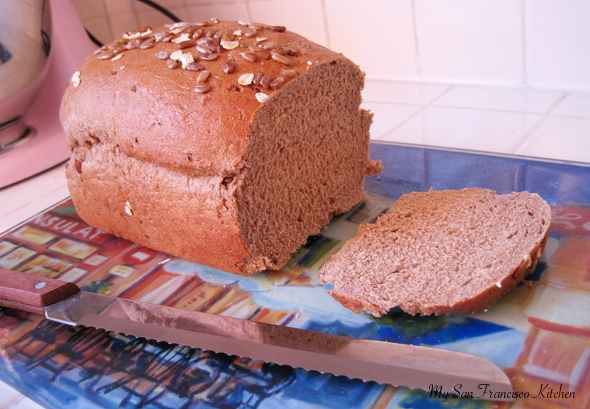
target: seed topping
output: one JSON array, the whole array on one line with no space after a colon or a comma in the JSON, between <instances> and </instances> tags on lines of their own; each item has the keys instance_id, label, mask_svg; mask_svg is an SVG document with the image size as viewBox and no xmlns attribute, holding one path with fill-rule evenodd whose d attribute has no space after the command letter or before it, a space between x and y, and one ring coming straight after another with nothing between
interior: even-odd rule
<instances>
[{"instance_id":1,"label":"seed topping","mask_svg":"<svg viewBox=\"0 0 590 409\"><path fill-rule=\"evenodd\" d=\"M255 85L260 85L260 82L264 74L261 72L256 72L254 75L252 82Z\"/></svg>"},{"instance_id":2,"label":"seed topping","mask_svg":"<svg viewBox=\"0 0 590 409\"><path fill-rule=\"evenodd\" d=\"M76 71L73 75L71 79L71 82L74 87L78 87L79 86L81 81L80 76L80 71Z\"/></svg>"},{"instance_id":3,"label":"seed topping","mask_svg":"<svg viewBox=\"0 0 590 409\"><path fill-rule=\"evenodd\" d=\"M130 216L133 216L133 210L129 201L127 201L126 200L124 209L126 213L127 214Z\"/></svg>"},{"instance_id":4,"label":"seed topping","mask_svg":"<svg viewBox=\"0 0 590 409\"><path fill-rule=\"evenodd\" d=\"M189 41L191 40L191 36L187 33L182 33L177 37L171 40L173 42L178 44L183 42L185 41Z\"/></svg>"},{"instance_id":5,"label":"seed topping","mask_svg":"<svg viewBox=\"0 0 590 409\"><path fill-rule=\"evenodd\" d=\"M189 71L201 71L205 69L203 66L196 62L192 62L187 65L185 69Z\"/></svg>"},{"instance_id":6,"label":"seed topping","mask_svg":"<svg viewBox=\"0 0 590 409\"><path fill-rule=\"evenodd\" d=\"M240 28L229 28L216 18L194 23L176 23L168 25L154 32L151 27L146 27L134 32L127 32L121 38L108 45L101 47L95 51L96 59L116 61L132 50L145 50L158 46L154 55L157 60L162 60L169 69L181 68L186 71L194 71L196 76L195 93L208 93L212 88L208 81L211 76L212 66L230 76L224 78L223 89L236 92L242 91L246 87L250 88L259 102L265 103L273 92L298 75L295 66L306 63L300 59L304 53L305 44L300 49L279 39L281 34L287 30L284 26L263 25L245 21L238 21ZM246 63L252 72L241 73L235 77L231 75L239 71L244 62L259 65L259 70ZM72 77L71 82L75 88L80 84L79 72ZM272 73L272 68L277 63L287 66L278 72ZM222 56L226 61L213 66L208 64ZM176 44L177 50L173 48L172 43ZM312 62L307 62L309 68Z\"/></svg>"},{"instance_id":7,"label":"seed topping","mask_svg":"<svg viewBox=\"0 0 590 409\"><path fill-rule=\"evenodd\" d=\"M153 39L148 39L139 44L139 48L143 50L146 49L148 49L154 47L155 43L155 40Z\"/></svg>"},{"instance_id":8,"label":"seed topping","mask_svg":"<svg viewBox=\"0 0 590 409\"><path fill-rule=\"evenodd\" d=\"M288 57L276 52L271 52L271 55L272 59L279 62L290 66L295 64L293 62L289 57Z\"/></svg>"},{"instance_id":9,"label":"seed topping","mask_svg":"<svg viewBox=\"0 0 590 409\"><path fill-rule=\"evenodd\" d=\"M188 65L195 62L193 55L189 53L182 53L179 58L179 60L181 63L182 64L182 68L185 68L186 69Z\"/></svg>"},{"instance_id":10,"label":"seed topping","mask_svg":"<svg viewBox=\"0 0 590 409\"><path fill-rule=\"evenodd\" d=\"M236 68L236 64L232 61L226 61L221 67L221 68L225 73L230 74L234 72Z\"/></svg>"},{"instance_id":11,"label":"seed topping","mask_svg":"<svg viewBox=\"0 0 590 409\"><path fill-rule=\"evenodd\" d=\"M250 38L255 36L257 32L256 29L250 28L249 28L244 31L244 35L246 38Z\"/></svg>"},{"instance_id":12,"label":"seed topping","mask_svg":"<svg viewBox=\"0 0 590 409\"><path fill-rule=\"evenodd\" d=\"M211 73L207 70L204 70L200 71L198 76L197 77L197 83L205 83L208 78L210 74Z\"/></svg>"},{"instance_id":13,"label":"seed topping","mask_svg":"<svg viewBox=\"0 0 590 409\"><path fill-rule=\"evenodd\" d=\"M183 41L178 43L178 48L181 49L185 49L191 47L192 47L196 44L191 40L186 40L188 41Z\"/></svg>"},{"instance_id":14,"label":"seed topping","mask_svg":"<svg viewBox=\"0 0 590 409\"><path fill-rule=\"evenodd\" d=\"M286 78L289 79L293 78L297 75L296 71L291 69L286 69L288 70L281 70L282 75Z\"/></svg>"},{"instance_id":15,"label":"seed topping","mask_svg":"<svg viewBox=\"0 0 590 409\"><path fill-rule=\"evenodd\" d=\"M201 60L210 61L216 60L218 58L218 54L214 53L209 53L211 54L206 54L202 55L199 57Z\"/></svg>"},{"instance_id":16,"label":"seed topping","mask_svg":"<svg viewBox=\"0 0 590 409\"><path fill-rule=\"evenodd\" d=\"M239 41L221 41L220 44L224 49L228 50L232 50L238 47L239 47Z\"/></svg>"},{"instance_id":17,"label":"seed topping","mask_svg":"<svg viewBox=\"0 0 590 409\"><path fill-rule=\"evenodd\" d=\"M241 86L242 85L246 86L251 84L254 78L254 74L252 73L245 73L247 74L243 74L238 78L238 82Z\"/></svg>"},{"instance_id":18,"label":"seed topping","mask_svg":"<svg viewBox=\"0 0 590 409\"><path fill-rule=\"evenodd\" d=\"M101 52L103 53L98 54L97 58L100 60L104 60L112 58L115 54L112 50L108 50L110 51Z\"/></svg>"},{"instance_id":19,"label":"seed topping","mask_svg":"<svg viewBox=\"0 0 590 409\"><path fill-rule=\"evenodd\" d=\"M251 62L255 62L258 60L258 56L252 52L244 51L245 52L240 52L240 55L247 61Z\"/></svg>"},{"instance_id":20,"label":"seed topping","mask_svg":"<svg viewBox=\"0 0 590 409\"><path fill-rule=\"evenodd\" d=\"M168 52L164 50L161 50L155 53L156 58L160 59L161 60L165 60L169 57L169 53Z\"/></svg>"},{"instance_id":21,"label":"seed topping","mask_svg":"<svg viewBox=\"0 0 590 409\"><path fill-rule=\"evenodd\" d=\"M139 39L143 38L151 34L152 34L152 32L151 28L147 27L144 31L132 32L127 33L123 34L123 38L128 40Z\"/></svg>"},{"instance_id":22,"label":"seed topping","mask_svg":"<svg viewBox=\"0 0 590 409\"><path fill-rule=\"evenodd\" d=\"M270 82L269 87L273 89L277 89L281 87L284 83L286 78L279 76L272 81Z\"/></svg>"},{"instance_id":23,"label":"seed topping","mask_svg":"<svg viewBox=\"0 0 590 409\"><path fill-rule=\"evenodd\" d=\"M270 88L270 83L272 82L272 78L271 75L265 75L261 78L260 83L260 84L263 88L267 89Z\"/></svg>"},{"instance_id":24,"label":"seed topping","mask_svg":"<svg viewBox=\"0 0 590 409\"><path fill-rule=\"evenodd\" d=\"M195 87L194 92L199 93L206 93L210 91L211 87L209 84L205 83L201 84L199 84Z\"/></svg>"},{"instance_id":25,"label":"seed topping","mask_svg":"<svg viewBox=\"0 0 590 409\"><path fill-rule=\"evenodd\" d=\"M263 103L267 101L269 97L268 95L262 92L259 92L255 94L256 99L261 103Z\"/></svg>"},{"instance_id":26,"label":"seed topping","mask_svg":"<svg viewBox=\"0 0 590 409\"><path fill-rule=\"evenodd\" d=\"M182 55L184 53L180 50L176 50L170 54L169 58L175 61L178 61Z\"/></svg>"},{"instance_id":27,"label":"seed topping","mask_svg":"<svg viewBox=\"0 0 590 409\"><path fill-rule=\"evenodd\" d=\"M284 26L269 26L267 28L273 31L282 32L286 31L286 27Z\"/></svg>"}]
</instances>

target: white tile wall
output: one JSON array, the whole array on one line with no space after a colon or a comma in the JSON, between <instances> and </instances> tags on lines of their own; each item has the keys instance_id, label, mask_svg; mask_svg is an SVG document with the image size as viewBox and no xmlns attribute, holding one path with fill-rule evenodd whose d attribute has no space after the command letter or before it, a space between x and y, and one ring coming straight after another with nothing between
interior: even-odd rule
<instances>
[{"instance_id":1,"label":"white tile wall","mask_svg":"<svg viewBox=\"0 0 590 409\"><path fill-rule=\"evenodd\" d=\"M590 2L585 0L527 0L525 4L525 13L526 47L525 51L526 61L527 83L534 86L575 90L590 90Z\"/></svg>"},{"instance_id":2,"label":"white tile wall","mask_svg":"<svg viewBox=\"0 0 590 409\"><path fill-rule=\"evenodd\" d=\"M358 63L370 79L521 86L590 92L590 1L584 0L298 0L156 0L182 19L192 21L216 17L224 19L241 19L285 26L321 44L343 53ZM103 42L109 41L123 32L138 29L146 25L161 25L171 20L137 0L72 0L89 30Z\"/></svg>"},{"instance_id":3,"label":"white tile wall","mask_svg":"<svg viewBox=\"0 0 590 409\"><path fill-rule=\"evenodd\" d=\"M437 81L467 83L517 84L522 81L524 70L521 6L519 1L509 0L415 0L416 25L421 77Z\"/></svg>"},{"instance_id":4,"label":"white tile wall","mask_svg":"<svg viewBox=\"0 0 590 409\"><path fill-rule=\"evenodd\" d=\"M583 162L590 162L590 120L579 118L558 117L552 115L547 118L540 125L514 153L528 155L532 156Z\"/></svg>"},{"instance_id":5,"label":"white tile wall","mask_svg":"<svg viewBox=\"0 0 590 409\"><path fill-rule=\"evenodd\" d=\"M324 0L330 48L347 56L360 65L370 78L414 80L419 78L413 16L413 4L411 0L371 0L362 2L357 0Z\"/></svg>"},{"instance_id":6,"label":"white tile wall","mask_svg":"<svg viewBox=\"0 0 590 409\"><path fill-rule=\"evenodd\" d=\"M368 80L365 91L363 106L375 113L371 133L372 139L402 143L420 144L460 149L466 149L503 154L515 154L543 158L590 163L590 93L518 87L482 86L455 84L435 84L416 82L388 82Z\"/></svg>"},{"instance_id":7,"label":"white tile wall","mask_svg":"<svg viewBox=\"0 0 590 409\"><path fill-rule=\"evenodd\" d=\"M475 86L460 86L454 87L447 93L437 100L435 104L439 106L479 109L534 113L545 113L561 101L565 95L564 91L526 88L520 87L482 86Z\"/></svg>"},{"instance_id":8,"label":"white tile wall","mask_svg":"<svg viewBox=\"0 0 590 409\"><path fill-rule=\"evenodd\" d=\"M244 18L244 16L248 14L247 8L247 4L243 2L227 3L218 3L195 6L191 6L187 7L187 19L190 21L197 21L206 20L213 17L228 20L240 20Z\"/></svg>"},{"instance_id":9,"label":"white tile wall","mask_svg":"<svg viewBox=\"0 0 590 409\"><path fill-rule=\"evenodd\" d=\"M572 93L565 98L555 109L553 112L554 114L559 115L581 118L590 119L590 94L584 93Z\"/></svg>"},{"instance_id":10,"label":"white tile wall","mask_svg":"<svg viewBox=\"0 0 590 409\"><path fill-rule=\"evenodd\" d=\"M517 146L526 136L536 122L542 117L538 114L520 113L505 111L491 111L446 107L430 106L425 109L398 128L383 137L385 139L408 143L414 143L455 148L477 150L489 152L514 152Z\"/></svg>"}]
</instances>

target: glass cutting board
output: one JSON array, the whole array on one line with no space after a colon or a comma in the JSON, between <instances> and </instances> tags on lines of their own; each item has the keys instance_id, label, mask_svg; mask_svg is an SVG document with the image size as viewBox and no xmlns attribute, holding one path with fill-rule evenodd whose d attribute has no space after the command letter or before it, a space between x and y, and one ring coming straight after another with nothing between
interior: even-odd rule
<instances>
[{"instance_id":1,"label":"glass cutting board","mask_svg":"<svg viewBox=\"0 0 590 409\"><path fill-rule=\"evenodd\" d=\"M523 396L513 404L503 403L495 407L540 407L587 408L590 403L590 167L582 164L569 164L412 146L374 143L371 157L383 160L384 172L366 179L367 199L347 213L335 218L321 234L310 238L283 270L248 276L239 276L176 258L103 233L82 222L69 199L0 236L0 267L71 281L88 291L187 309L357 337L449 349L486 357L500 366L511 378L514 390ZM0 312L0 378L47 408L64 408L340 408L493 407L492 401L464 398L446 398L429 391L416 391L270 364L88 328L69 327L48 321L37 315L2 308ZM524 190L538 193L552 206L553 218L548 244L535 272L527 278L533 286L521 285L487 311L470 315L413 317L395 309L381 318L350 312L331 298L316 276L325 261L356 233L359 224L371 222L384 213L401 194L412 191L458 189L466 187L490 188L502 193Z\"/></svg>"}]
</instances>

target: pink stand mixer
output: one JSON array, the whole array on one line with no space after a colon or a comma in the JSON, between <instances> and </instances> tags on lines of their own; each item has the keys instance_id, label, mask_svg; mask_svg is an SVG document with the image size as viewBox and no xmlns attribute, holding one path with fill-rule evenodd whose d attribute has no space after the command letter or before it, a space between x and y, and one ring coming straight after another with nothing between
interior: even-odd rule
<instances>
[{"instance_id":1,"label":"pink stand mixer","mask_svg":"<svg viewBox=\"0 0 590 409\"><path fill-rule=\"evenodd\" d=\"M64 91L73 74L81 65L84 59L98 47L89 38L70 0L35 0L24 2L20 0L0 0L2 12L0 19L0 189L50 168L68 159L70 152L66 142L66 138L59 121L59 108Z\"/></svg>"}]
</instances>

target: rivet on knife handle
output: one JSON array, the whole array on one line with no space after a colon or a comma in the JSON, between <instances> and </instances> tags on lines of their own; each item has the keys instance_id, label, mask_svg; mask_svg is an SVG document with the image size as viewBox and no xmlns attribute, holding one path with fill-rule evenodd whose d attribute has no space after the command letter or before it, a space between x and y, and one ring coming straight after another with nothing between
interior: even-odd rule
<instances>
[{"instance_id":1,"label":"rivet on knife handle","mask_svg":"<svg viewBox=\"0 0 590 409\"><path fill-rule=\"evenodd\" d=\"M63 300L80 291L78 287L72 283L25 273L7 270L0 268L0 306L18 309L44 315L44 307Z\"/></svg>"}]
</instances>

